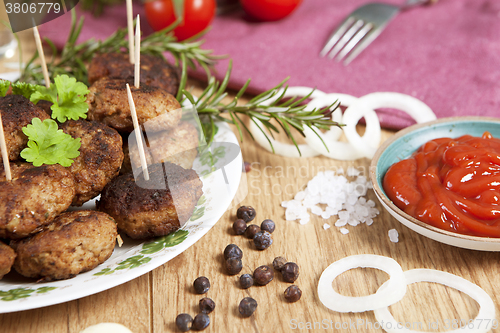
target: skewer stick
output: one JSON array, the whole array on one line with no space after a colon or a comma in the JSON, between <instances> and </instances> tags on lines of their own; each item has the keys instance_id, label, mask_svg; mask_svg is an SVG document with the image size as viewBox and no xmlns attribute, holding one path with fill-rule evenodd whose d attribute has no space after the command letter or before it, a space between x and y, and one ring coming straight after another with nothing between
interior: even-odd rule
<instances>
[{"instance_id":1,"label":"skewer stick","mask_svg":"<svg viewBox=\"0 0 500 333\"><path fill-rule=\"evenodd\" d=\"M40 36L37 28L34 24L33 31L37 48L39 54L42 62L42 69L46 88L50 88L50 80L44 55L43 49Z\"/></svg>"},{"instance_id":2,"label":"skewer stick","mask_svg":"<svg viewBox=\"0 0 500 333\"><path fill-rule=\"evenodd\" d=\"M3 163L7 181L9 181L12 179L11 174L10 166L7 148L4 133L2 121L1 117L1 113L0 115L0 145L2 156Z\"/></svg>"},{"instance_id":3,"label":"skewer stick","mask_svg":"<svg viewBox=\"0 0 500 333\"><path fill-rule=\"evenodd\" d=\"M131 64L134 64L135 60L134 59L134 51L135 53L134 44L134 40L133 21L133 17L132 0L126 0L127 16L128 33L129 55L129 60Z\"/></svg>"},{"instance_id":4,"label":"skewer stick","mask_svg":"<svg viewBox=\"0 0 500 333\"><path fill-rule=\"evenodd\" d=\"M141 128L139 127L137 115L134 101L131 92L129 84L126 84L127 90L128 98L134 129L139 152L140 160L143 172L144 179L149 181L149 176L145 154L141 133Z\"/></svg>"},{"instance_id":5,"label":"skewer stick","mask_svg":"<svg viewBox=\"0 0 500 333\"><path fill-rule=\"evenodd\" d=\"M141 44L140 27L140 18L138 14L137 17L136 23L135 42L135 64L134 81L134 85L137 89L140 88L140 48Z\"/></svg>"}]
</instances>

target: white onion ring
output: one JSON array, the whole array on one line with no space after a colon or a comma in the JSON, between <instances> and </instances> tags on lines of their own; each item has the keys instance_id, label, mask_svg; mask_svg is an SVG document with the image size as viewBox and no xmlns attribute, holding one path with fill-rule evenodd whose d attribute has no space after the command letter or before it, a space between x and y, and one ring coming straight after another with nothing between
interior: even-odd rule
<instances>
[{"instance_id":1,"label":"white onion ring","mask_svg":"<svg viewBox=\"0 0 500 333\"><path fill-rule=\"evenodd\" d=\"M258 127L264 128L263 124L258 119L254 119L257 125L252 121L250 121L249 129L253 136L256 142L268 151L273 153L273 146L275 154L287 157L314 157L320 155L319 153L306 144L299 144L298 146L300 154L295 145L277 141L270 136L266 137ZM286 91L283 97L300 96L306 96L310 94L313 89L308 87L289 87ZM280 89L274 97L260 104L268 105L275 101L283 93L283 89ZM325 93L318 90L314 90L310 97L315 98L321 97L325 95ZM270 144L269 141L271 141L272 145Z\"/></svg>"},{"instance_id":2,"label":"white onion ring","mask_svg":"<svg viewBox=\"0 0 500 333\"><path fill-rule=\"evenodd\" d=\"M353 160L365 157L361 152L362 148L355 147L351 144L347 142L338 142L338 137L332 136L336 140L332 140L315 127L313 127L314 131L308 128L304 129L305 139L308 145L318 152L327 157L339 160ZM371 142L379 142L381 138L381 129L377 114L373 110L365 109L365 116L367 119L367 124L365 133L363 137L361 146L367 145ZM309 104L314 102L313 106L324 105L330 105L338 99L343 106L349 106L355 103L359 99L350 95L332 93L316 99ZM339 137L342 132L337 127L338 132ZM326 134L330 133L335 128L331 128ZM327 145L328 149L326 149L325 144Z\"/></svg>"},{"instance_id":3,"label":"white onion ring","mask_svg":"<svg viewBox=\"0 0 500 333\"><path fill-rule=\"evenodd\" d=\"M432 110L423 102L411 96L399 93L387 92L379 92L369 94L359 98L356 102L346 109L343 116L343 122L345 123L344 132L349 142L361 152L365 157L372 158L376 151L380 140L372 141L368 142L362 139L356 131L355 127L358 121L365 116L367 127L372 120L366 118L368 111L380 108L393 108L403 111L412 117L418 123L430 121L437 119ZM376 146L371 146L374 142Z\"/></svg>"},{"instance_id":4,"label":"white onion ring","mask_svg":"<svg viewBox=\"0 0 500 333\"><path fill-rule=\"evenodd\" d=\"M406 292L406 283L404 274L401 267L396 261L391 258L377 255L365 254L363 255L355 255L343 258L335 262L325 269L320 278L318 285L318 294L321 302L330 309L339 312L362 312L390 306L403 298ZM387 283L388 287L372 295L360 297L352 297L340 295L332 289L332 282L337 276L346 271L357 267L363 267L376 268L382 270L391 276Z\"/></svg>"},{"instance_id":5,"label":"white onion ring","mask_svg":"<svg viewBox=\"0 0 500 333\"><path fill-rule=\"evenodd\" d=\"M458 333L469 332L484 333L490 330L495 318L495 307L491 298L483 289L469 281L455 275L445 272L429 269L415 269L404 272L407 284L411 284L417 282L433 282L442 284L460 291L467 294L479 303L480 307L479 313L474 320L473 327L464 326L464 328L452 330L447 330L446 333ZM426 333L422 331L414 331L404 327L398 328L398 324L387 307L383 307L374 311L377 321L385 324L384 330L390 333L395 332L405 332ZM389 287L386 282L380 287L378 292Z\"/></svg>"}]
</instances>

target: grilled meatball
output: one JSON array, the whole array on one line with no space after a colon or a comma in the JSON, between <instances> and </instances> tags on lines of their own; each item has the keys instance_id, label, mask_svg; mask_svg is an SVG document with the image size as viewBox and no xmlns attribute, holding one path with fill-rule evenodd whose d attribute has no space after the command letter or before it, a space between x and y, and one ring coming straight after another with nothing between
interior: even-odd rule
<instances>
[{"instance_id":1,"label":"grilled meatball","mask_svg":"<svg viewBox=\"0 0 500 333\"><path fill-rule=\"evenodd\" d=\"M91 270L109 258L113 251L117 234L116 224L110 216L104 213L95 211L73 211L64 213L57 217L53 223L45 228L39 233L28 238L11 242L11 246L16 250L17 257L14 263L15 270L22 275L28 277L42 279L46 281L65 279L73 277L77 274Z\"/></svg>"},{"instance_id":2,"label":"grilled meatball","mask_svg":"<svg viewBox=\"0 0 500 333\"><path fill-rule=\"evenodd\" d=\"M0 241L0 279L1 279L8 273L9 273L16 257L16 254L14 250L10 247L4 243Z\"/></svg>"},{"instance_id":3,"label":"grilled meatball","mask_svg":"<svg viewBox=\"0 0 500 333\"><path fill-rule=\"evenodd\" d=\"M186 169L192 168L193 162L197 155L198 139L198 133L195 126L187 122L182 122L174 129L167 132L158 132L148 136L150 154L152 155L153 163L159 163L167 161L180 166Z\"/></svg>"},{"instance_id":4,"label":"grilled meatball","mask_svg":"<svg viewBox=\"0 0 500 333\"><path fill-rule=\"evenodd\" d=\"M148 164L168 162L178 165L186 169L192 168L194 160L197 156L198 138L198 133L194 125L187 122L180 122L180 124L173 129L169 131L156 132L146 137L149 144L145 151ZM126 154L123 166L125 170L132 171L131 159L134 162L134 168L140 168L140 160L138 148L134 137L132 146L124 145L124 154ZM124 140L128 141L128 137Z\"/></svg>"},{"instance_id":5,"label":"grilled meatball","mask_svg":"<svg viewBox=\"0 0 500 333\"><path fill-rule=\"evenodd\" d=\"M141 84L157 87L173 95L176 95L179 87L180 79L180 75L179 71L162 57L152 56L154 55L141 54L140 65L141 70L140 77ZM104 77L127 79L133 78L135 69L134 64L130 64L128 53L105 53L94 56L89 66L88 73L88 80L90 85Z\"/></svg>"},{"instance_id":6,"label":"grilled meatball","mask_svg":"<svg viewBox=\"0 0 500 333\"><path fill-rule=\"evenodd\" d=\"M51 108L53 104L52 102L43 100L41 100L37 102L36 106L42 109L43 110L50 116L52 115L52 110Z\"/></svg>"},{"instance_id":7,"label":"grilled meatball","mask_svg":"<svg viewBox=\"0 0 500 333\"><path fill-rule=\"evenodd\" d=\"M130 238L140 239L166 235L177 230L189 219L202 193L202 183L195 171L191 170L186 170L179 166L166 162L165 167L165 177L163 171L162 164L155 164L148 167L150 183L155 184L162 182L168 182L167 189L151 189L145 188L144 180L138 180L140 186L135 182L133 174L129 173L116 178L105 187L98 203L98 209L114 217L118 225L118 229L124 231Z\"/></svg>"},{"instance_id":8,"label":"grilled meatball","mask_svg":"<svg viewBox=\"0 0 500 333\"><path fill-rule=\"evenodd\" d=\"M126 174L127 173L132 172L132 169L130 155L129 149L128 138L129 135L124 135L122 136L123 142L123 148L124 158L120 171L120 175ZM151 161L151 155L150 157L149 152L146 148L145 152L147 161Z\"/></svg>"},{"instance_id":9,"label":"grilled meatball","mask_svg":"<svg viewBox=\"0 0 500 333\"><path fill-rule=\"evenodd\" d=\"M46 165L35 167L28 163L11 164L12 181L5 180L5 173L2 165L0 169L0 201L0 238L6 238L17 239L26 237L40 230L43 226L51 223L54 218L69 207L75 194L73 177L70 172L60 165Z\"/></svg>"},{"instance_id":10,"label":"grilled meatball","mask_svg":"<svg viewBox=\"0 0 500 333\"><path fill-rule=\"evenodd\" d=\"M89 104L88 119L101 122L122 132L126 132L130 133L134 129L131 116L126 88L126 83L129 83L136 108L139 125L148 122L148 131L159 131L172 128L176 126L182 116L181 106L175 98L161 89L143 84L139 89L135 88L132 80L104 78L94 83L89 89L90 91L87 97L87 103Z\"/></svg>"},{"instance_id":11,"label":"grilled meatball","mask_svg":"<svg viewBox=\"0 0 500 333\"><path fill-rule=\"evenodd\" d=\"M27 146L28 139L26 135L22 132L22 128L31 123L33 118L38 118L43 121L50 118L46 112L32 103L26 98L20 95L8 95L4 97L0 97L0 110L6 143L9 154L9 160L14 161L18 159L21 151ZM0 156L0 162L2 159L1 154Z\"/></svg>"},{"instance_id":12,"label":"grilled meatball","mask_svg":"<svg viewBox=\"0 0 500 333\"><path fill-rule=\"evenodd\" d=\"M72 205L79 206L98 195L109 181L118 175L123 160L122 139L117 131L101 123L82 120L69 120L59 126L63 131L75 138L81 138L80 154L67 169L71 172L75 181L75 195Z\"/></svg>"}]
</instances>

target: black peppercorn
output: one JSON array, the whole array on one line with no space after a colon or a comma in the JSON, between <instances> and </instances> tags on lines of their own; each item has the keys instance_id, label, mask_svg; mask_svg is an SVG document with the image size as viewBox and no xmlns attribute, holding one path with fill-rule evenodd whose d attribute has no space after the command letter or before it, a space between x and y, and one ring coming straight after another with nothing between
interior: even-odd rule
<instances>
[{"instance_id":1,"label":"black peppercorn","mask_svg":"<svg viewBox=\"0 0 500 333\"><path fill-rule=\"evenodd\" d=\"M177 316L175 322L178 329L183 332L189 331L191 329L191 325L193 321L193 319L190 315L186 313L182 313Z\"/></svg>"},{"instance_id":2,"label":"black peppercorn","mask_svg":"<svg viewBox=\"0 0 500 333\"><path fill-rule=\"evenodd\" d=\"M200 314L196 315L193 321L192 325L192 329L199 331L204 330L210 324L210 320L208 315L204 313L198 313Z\"/></svg>"},{"instance_id":3,"label":"black peppercorn","mask_svg":"<svg viewBox=\"0 0 500 333\"><path fill-rule=\"evenodd\" d=\"M241 274L239 281L241 288L246 289L251 288L249 287L253 286L254 281L252 276L249 274L243 274L242 276Z\"/></svg>"},{"instance_id":4,"label":"black peppercorn","mask_svg":"<svg viewBox=\"0 0 500 333\"><path fill-rule=\"evenodd\" d=\"M242 250L236 245L234 244L230 244L228 245L227 245L224 251L224 259L226 260L230 258L235 258L242 259L243 255L243 254Z\"/></svg>"},{"instance_id":5,"label":"black peppercorn","mask_svg":"<svg viewBox=\"0 0 500 333\"><path fill-rule=\"evenodd\" d=\"M242 269L242 263L241 259L237 258L230 258L226 260L225 264L227 272L231 275L235 275L239 273Z\"/></svg>"},{"instance_id":6,"label":"black peppercorn","mask_svg":"<svg viewBox=\"0 0 500 333\"><path fill-rule=\"evenodd\" d=\"M298 286L294 285L292 285L285 290L284 295L286 301L290 302L294 302L298 301L301 297L302 293Z\"/></svg>"},{"instance_id":7,"label":"black peppercorn","mask_svg":"<svg viewBox=\"0 0 500 333\"><path fill-rule=\"evenodd\" d=\"M251 221L255 218L256 214L256 212L254 208L249 206L242 206L238 208L237 213L237 217L238 219L242 219L247 223Z\"/></svg>"},{"instance_id":8,"label":"black peppercorn","mask_svg":"<svg viewBox=\"0 0 500 333\"><path fill-rule=\"evenodd\" d=\"M240 235L244 234L247 228L247 225L245 221L241 219L237 219L233 224L233 229L236 235Z\"/></svg>"},{"instance_id":9,"label":"black peppercorn","mask_svg":"<svg viewBox=\"0 0 500 333\"><path fill-rule=\"evenodd\" d=\"M245 232L245 236L250 239L253 239L256 233L257 233L261 231L259 226L253 224L248 226Z\"/></svg>"},{"instance_id":10,"label":"black peppercorn","mask_svg":"<svg viewBox=\"0 0 500 333\"><path fill-rule=\"evenodd\" d=\"M269 219L265 219L261 224L261 230L269 232L269 233L273 233L275 229L275 223L271 220Z\"/></svg>"},{"instance_id":11,"label":"black peppercorn","mask_svg":"<svg viewBox=\"0 0 500 333\"><path fill-rule=\"evenodd\" d=\"M257 303L256 300L250 297L245 297L247 298L242 299L239 305L239 313L244 317L250 317L255 311L257 307Z\"/></svg>"},{"instance_id":12,"label":"black peppercorn","mask_svg":"<svg viewBox=\"0 0 500 333\"><path fill-rule=\"evenodd\" d=\"M288 282L293 283L298 278L299 274L299 268L297 264L292 262L289 262L285 264L281 270L282 275L285 282Z\"/></svg>"},{"instance_id":13,"label":"black peppercorn","mask_svg":"<svg viewBox=\"0 0 500 333\"><path fill-rule=\"evenodd\" d=\"M280 257L276 257L273 261L273 265L274 269L280 272L283 267L287 262L287 261L284 257L278 256Z\"/></svg>"},{"instance_id":14,"label":"black peppercorn","mask_svg":"<svg viewBox=\"0 0 500 333\"><path fill-rule=\"evenodd\" d=\"M273 271L270 267L264 265L259 267L254 271L253 276L254 279L257 284L262 286L266 285L273 280L274 276L274 272Z\"/></svg>"},{"instance_id":15,"label":"black peppercorn","mask_svg":"<svg viewBox=\"0 0 500 333\"><path fill-rule=\"evenodd\" d=\"M264 250L271 246L273 242L272 237L270 233L266 231L259 231L261 232L257 232L253 238L254 243L257 249L262 250Z\"/></svg>"},{"instance_id":16,"label":"black peppercorn","mask_svg":"<svg viewBox=\"0 0 500 333\"><path fill-rule=\"evenodd\" d=\"M211 298L205 297L200 300L199 305L200 311L203 313L209 314L210 313L215 309L215 303Z\"/></svg>"},{"instance_id":17,"label":"black peppercorn","mask_svg":"<svg viewBox=\"0 0 500 333\"><path fill-rule=\"evenodd\" d=\"M207 292L210 288L210 284L209 279L203 276L201 276L196 279L193 284L195 292L199 294L203 294Z\"/></svg>"}]
</instances>

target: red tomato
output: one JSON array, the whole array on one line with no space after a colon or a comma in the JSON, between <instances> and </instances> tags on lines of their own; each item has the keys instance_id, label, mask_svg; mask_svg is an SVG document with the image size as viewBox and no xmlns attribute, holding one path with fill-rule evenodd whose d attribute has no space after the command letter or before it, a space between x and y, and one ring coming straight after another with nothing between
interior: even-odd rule
<instances>
[{"instance_id":1,"label":"red tomato","mask_svg":"<svg viewBox=\"0 0 500 333\"><path fill-rule=\"evenodd\" d=\"M215 9L216 7L215 0L185 0L184 7L184 19L182 23L174 29L174 33L178 40L183 40L193 36L207 28L211 22L215 14ZM172 24L176 19L173 5L171 0L154 0L145 3L145 10L147 21L156 32Z\"/></svg>"},{"instance_id":2,"label":"red tomato","mask_svg":"<svg viewBox=\"0 0 500 333\"><path fill-rule=\"evenodd\" d=\"M239 0L242 6L246 13L257 19L264 21L274 21L279 20L287 16L293 12L298 6L302 0Z\"/></svg>"}]
</instances>

